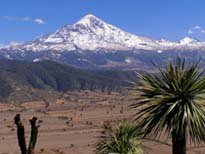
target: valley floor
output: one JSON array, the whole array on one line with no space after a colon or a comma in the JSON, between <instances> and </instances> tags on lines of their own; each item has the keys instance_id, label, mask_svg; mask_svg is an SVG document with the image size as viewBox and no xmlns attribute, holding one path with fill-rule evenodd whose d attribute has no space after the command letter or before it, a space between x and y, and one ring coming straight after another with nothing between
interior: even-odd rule
<instances>
[{"instance_id":1,"label":"valley floor","mask_svg":"<svg viewBox=\"0 0 205 154\"><path fill-rule=\"evenodd\" d=\"M122 95L115 93L109 94L85 91L83 92L74 92L66 94L62 98L46 103L42 101L30 102L24 103L20 105L8 104L0 104L0 154L20 154L16 136L16 130L13 119L16 113L21 113L24 125L25 125L27 141L29 140L29 136L30 128L28 120L33 116L37 116L39 120L39 135L36 147L36 153L49 154L92 154L94 144L97 138L99 132L104 121L109 120L115 120L127 117L129 118L133 115L133 111L127 109L127 106L132 103L126 95ZM163 137L160 142L145 140L142 141L146 147L146 151L150 154L171 154L171 147L168 143L163 143ZM189 148L189 154L205 154L205 146L200 148Z\"/></svg>"}]
</instances>

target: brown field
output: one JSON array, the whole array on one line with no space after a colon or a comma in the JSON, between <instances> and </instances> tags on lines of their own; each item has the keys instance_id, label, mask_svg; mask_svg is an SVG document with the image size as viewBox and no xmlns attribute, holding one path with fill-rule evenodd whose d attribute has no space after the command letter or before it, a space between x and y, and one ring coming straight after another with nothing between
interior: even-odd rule
<instances>
[{"instance_id":1,"label":"brown field","mask_svg":"<svg viewBox=\"0 0 205 154\"><path fill-rule=\"evenodd\" d=\"M133 115L133 111L127 109L127 106L132 103L126 95L121 95L117 93L108 94L104 93L83 91L85 92L75 92L69 93L63 96L63 99L59 99L49 102L39 101L27 102L19 105L4 103L0 104L0 154L16 154L20 153L16 136L16 130L13 119L16 113L21 113L24 125L25 125L27 141L28 143L30 128L28 120L33 116L37 116L40 121L39 135L36 147L36 153L49 154L93 154L93 145L104 121L109 120L115 120L123 118L128 118ZM162 138L160 141L143 140L147 153L152 154L171 154L171 144ZM189 154L205 154L205 148L189 148Z\"/></svg>"}]
</instances>

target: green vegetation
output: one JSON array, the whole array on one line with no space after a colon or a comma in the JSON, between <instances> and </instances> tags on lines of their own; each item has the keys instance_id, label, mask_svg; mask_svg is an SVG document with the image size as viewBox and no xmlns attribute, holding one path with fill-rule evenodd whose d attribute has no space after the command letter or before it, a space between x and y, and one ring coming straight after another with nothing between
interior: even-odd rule
<instances>
[{"instance_id":1,"label":"green vegetation","mask_svg":"<svg viewBox=\"0 0 205 154\"><path fill-rule=\"evenodd\" d=\"M116 91L120 91L124 87L131 85L126 80L136 81L136 74L132 71L123 71L101 70L85 70L76 68L58 63L49 61L43 61L34 63L30 62L23 61L9 60L0 60L0 99L2 100L8 97L13 91L13 97L15 94L17 89L25 89L25 87L33 88L39 90L52 90L58 92L64 92L78 90L99 90L105 92ZM25 92L25 93L21 91L22 95L28 94L30 90ZM21 96L17 97L21 99ZM26 96L22 96L23 99Z\"/></svg>"},{"instance_id":2,"label":"green vegetation","mask_svg":"<svg viewBox=\"0 0 205 154\"><path fill-rule=\"evenodd\" d=\"M112 125L109 123L105 123L103 127L103 130L100 135L98 141L95 146L96 148L95 153L98 154L141 154L143 153L142 149L142 145L138 138L140 134L139 127L133 122L123 121L116 125Z\"/></svg>"},{"instance_id":3,"label":"green vegetation","mask_svg":"<svg viewBox=\"0 0 205 154\"><path fill-rule=\"evenodd\" d=\"M187 65L184 59L177 57L173 63L168 63L168 64L165 70L158 68L160 74L139 74L140 82L139 81L138 94L139 96L136 103L132 107L136 108L136 119L139 123L139 126L143 129L144 137L153 138L157 138L164 130L168 136L168 137L172 138L173 148L173 154L186 154L187 149L186 144L188 138L193 142L198 144L205 141L205 130L204 132L205 124L205 79L203 76L203 72L200 68L198 63Z\"/></svg>"},{"instance_id":4,"label":"green vegetation","mask_svg":"<svg viewBox=\"0 0 205 154\"><path fill-rule=\"evenodd\" d=\"M12 93L13 89L8 80L4 78L2 78L4 79L0 78L0 98L6 98L7 97Z\"/></svg>"},{"instance_id":5,"label":"green vegetation","mask_svg":"<svg viewBox=\"0 0 205 154\"><path fill-rule=\"evenodd\" d=\"M205 77L203 77L204 71L199 67L199 62L191 64L186 64L185 59L177 57L173 62L169 62L165 68L166 69L157 68L158 72L153 74L149 73L144 73L138 74L139 80L136 93L137 95L136 102L131 107L136 109L136 123L132 123L127 121L122 121L117 124L109 123L105 123L95 146L95 154L141 154L143 153L141 141L139 141L139 137L150 138L158 138L162 133L167 135L167 137L172 139L173 150L173 154L187 154L187 149L186 145L188 139L195 144L199 144L205 141ZM64 92L72 90L86 90L84 89L95 90L97 89L110 91L123 89L122 88L131 85L129 84L136 81L134 72L116 71L112 71L82 70L60 64L55 62L45 61L34 63L19 61L0 61L0 92L2 91L1 97L8 97L9 94L13 92L13 88L11 84L27 86L38 89L52 89ZM27 154L27 148L25 143L24 128L17 114L15 121L18 130L19 144L23 153ZM30 144L28 149L28 153L33 153L37 137L37 132L32 131ZM37 128L35 124L36 119L32 119L34 120L33 126L31 121L31 126L33 130ZM130 83L126 82L130 79Z\"/></svg>"}]
</instances>

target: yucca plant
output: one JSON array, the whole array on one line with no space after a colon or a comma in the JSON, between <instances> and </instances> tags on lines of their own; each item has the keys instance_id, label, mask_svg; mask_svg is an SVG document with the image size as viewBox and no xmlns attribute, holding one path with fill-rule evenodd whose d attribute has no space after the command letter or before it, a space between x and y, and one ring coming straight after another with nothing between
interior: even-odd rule
<instances>
[{"instance_id":1,"label":"yucca plant","mask_svg":"<svg viewBox=\"0 0 205 154\"><path fill-rule=\"evenodd\" d=\"M38 118L34 117L33 118L29 120L31 127L31 134L28 149L26 146L25 131L24 126L21 120L20 114L16 114L15 118L14 116L14 121L16 125L17 129L17 132L18 142L21 152L21 154L34 154L34 149L37 141L38 133L38 126L36 125L37 121L37 119Z\"/></svg>"},{"instance_id":2,"label":"yucca plant","mask_svg":"<svg viewBox=\"0 0 205 154\"><path fill-rule=\"evenodd\" d=\"M199 62L192 64L186 64L185 59L177 57L174 61L168 63L165 69L158 68L158 73L154 74L139 74L139 79L140 79L137 92L138 96L136 103L131 106L136 109L136 119L139 123L139 126L143 129L144 133L144 137L153 138L159 137L164 130L168 137L172 139L173 150L173 154L186 154L186 144L189 137L191 142L197 144L205 141L205 79L203 76L203 72L199 66Z\"/></svg>"},{"instance_id":3,"label":"yucca plant","mask_svg":"<svg viewBox=\"0 0 205 154\"><path fill-rule=\"evenodd\" d=\"M103 129L103 131L101 132L95 147L96 148L94 152L97 154L141 154L143 153L142 149L142 145L140 141L138 140L140 133L139 129L135 123L133 121L133 123L126 121L125 121L120 122L120 123L112 125L109 123L104 124Z\"/></svg>"}]
</instances>

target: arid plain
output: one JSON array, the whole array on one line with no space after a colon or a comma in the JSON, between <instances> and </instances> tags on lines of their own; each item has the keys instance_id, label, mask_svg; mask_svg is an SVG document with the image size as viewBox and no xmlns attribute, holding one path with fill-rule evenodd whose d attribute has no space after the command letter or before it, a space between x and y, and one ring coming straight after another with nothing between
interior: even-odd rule
<instances>
[{"instance_id":1,"label":"arid plain","mask_svg":"<svg viewBox=\"0 0 205 154\"><path fill-rule=\"evenodd\" d=\"M29 140L30 126L28 120L34 116L38 116L39 134L35 151L36 153L49 154L92 154L94 149L94 145L101 130L101 127L106 120L113 121L126 118L131 118L135 111L127 108L133 102L128 94L111 93L111 94L97 92L83 91L81 92L71 92L66 94L61 98L49 102L39 101L28 102L17 105L13 103L1 103L0 106L0 154L16 154L20 153L17 141L16 132L16 128L13 119L16 114L20 113L22 117L22 120L25 126L27 141ZM161 141L141 140L145 146L145 149L148 154L171 154L171 144L162 137ZM205 147L195 148L192 146L187 153L192 154L205 154Z\"/></svg>"}]
</instances>

